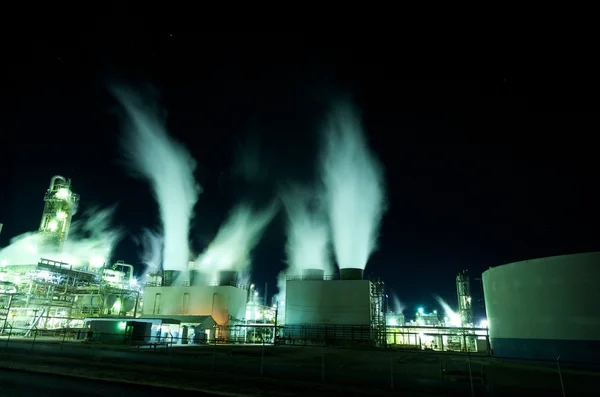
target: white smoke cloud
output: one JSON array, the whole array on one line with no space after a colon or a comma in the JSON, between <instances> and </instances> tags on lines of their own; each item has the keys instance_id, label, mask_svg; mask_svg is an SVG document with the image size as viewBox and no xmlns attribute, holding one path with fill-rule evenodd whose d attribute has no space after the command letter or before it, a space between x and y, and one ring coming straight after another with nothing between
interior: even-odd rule
<instances>
[{"instance_id":1,"label":"white smoke cloud","mask_svg":"<svg viewBox=\"0 0 600 397\"><path fill-rule=\"evenodd\" d=\"M227 220L221 227L213 240L202 254L196 260L201 271L212 277L216 276L217 272L223 270L236 270L240 272L246 272L250 270L251 258L251 252L258 243L266 227L274 217L278 209L277 204L272 204L264 209L258 211L253 209L250 205L242 203L234 207Z\"/></svg>"},{"instance_id":2,"label":"white smoke cloud","mask_svg":"<svg viewBox=\"0 0 600 397\"><path fill-rule=\"evenodd\" d=\"M368 147L362 128L361 122L350 105L343 102L334 109L325 130L325 148L322 158L322 171L332 235L335 257L340 268L365 268L371 254L376 247L380 221L385 210L385 190L382 166Z\"/></svg>"},{"instance_id":3,"label":"white smoke cloud","mask_svg":"<svg viewBox=\"0 0 600 397\"><path fill-rule=\"evenodd\" d=\"M281 195L287 215L287 240L286 249L288 269L287 273L291 275L300 275L303 269L320 269L330 274L332 270L329 247L330 240L327 216L321 203L310 190L301 188L296 186L288 190Z\"/></svg>"},{"instance_id":4,"label":"white smoke cloud","mask_svg":"<svg viewBox=\"0 0 600 397\"><path fill-rule=\"evenodd\" d=\"M434 297L443 309L445 317L444 320L446 326L458 327L462 327L462 321L459 313L455 312L440 296L434 295Z\"/></svg>"},{"instance_id":5,"label":"white smoke cloud","mask_svg":"<svg viewBox=\"0 0 600 397\"><path fill-rule=\"evenodd\" d=\"M186 271L190 256L189 239L190 222L193 215L193 208L202 190L193 177L196 163L184 146L168 135L163 122L158 116L156 105L152 103L145 103L141 98L130 91L122 89L113 89L114 94L124 107L129 118L130 125L126 130L122 142L123 152L132 170L146 178L150 183L159 207L164 241L162 269Z\"/></svg>"},{"instance_id":6,"label":"white smoke cloud","mask_svg":"<svg viewBox=\"0 0 600 397\"><path fill-rule=\"evenodd\" d=\"M391 309L395 313L403 313L406 307L400 300L396 294L392 292L391 297L392 295L392 301L393 305Z\"/></svg>"},{"instance_id":7,"label":"white smoke cloud","mask_svg":"<svg viewBox=\"0 0 600 397\"><path fill-rule=\"evenodd\" d=\"M141 235L134 240L140 247L142 252L141 255L141 260L147 267L145 271L146 274L154 274L160 271L162 260L163 237L161 233L148 229L144 229Z\"/></svg>"},{"instance_id":8,"label":"white smoke cloud","mask_svg":"<svg viewBox=\"0 0 600 397\"><path fill-rule=\"evenodd\" d=\"M47 245L44 236L36 232L29 232L15 237L11 240L10 245L0 250L0 263L4 265L27 265L36 264L41 258L64 262L76 267L88 266L99 267L109 262L114 248L122 236L122 229L110 226L115 211L115 207L105 209L92 209L85 212L82 219L72 222L68 239L63 243L61 252Z\"/></svg>"}]
</instances>

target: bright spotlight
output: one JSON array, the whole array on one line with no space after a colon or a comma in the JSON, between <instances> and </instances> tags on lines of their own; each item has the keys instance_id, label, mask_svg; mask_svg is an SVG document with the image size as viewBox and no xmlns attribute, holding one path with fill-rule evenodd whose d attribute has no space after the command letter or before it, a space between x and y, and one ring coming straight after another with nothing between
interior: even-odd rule
<instances>
[{"instance_id":1,"label":"bright spotlight","mask_svg":"<svg viewBox=\"0 0 600 397\"><path fill-rule=\"evenodd\" d=\"M479 325L479 328L488 328L488 321L486 320L482 320Z\"/></svg>"},{"instance_id":2,"label":"bright spotlight","mask_svg":"<svg viewBox=\"0 0 600 397\"><path fill-rule=\"evenodd\" d=\"M55 196L60 199L65 199L69 197L70 196L70 192L68 189L64 188L59 188L55 195Z\"/></svg>"},{"instance_id":3,"label":"bright spotlight","mask_svg":"<svg viewBox=\"0 0 600 397\"><path fill-rule=\"evenodd\" d=\"M91 257L89 263L92 267L100 267L104 265L104 258L101 256L96 255Z\"/></svg>"},{"instance_id":4,"label":"bright spotlight","mask_svg":"<svg viewBox=\"0 0 600 397\"><path fill-rule=\"evenodd\" d=\"M423 307L419 307L418 309L418 313L421 314L425 313L424 312L424 308Z\"/></svg>"},{"instance_id":5,"label":"bright spotlight","mask_svg":"<svg viewBox=\"0 0 600 397\"><path fill-rule=\"evenodd\" d=\"M51 232L55 232L58 228L58 222L55 220L53 220L48 223L48 227Z\"/></svg>"}]
</instances>

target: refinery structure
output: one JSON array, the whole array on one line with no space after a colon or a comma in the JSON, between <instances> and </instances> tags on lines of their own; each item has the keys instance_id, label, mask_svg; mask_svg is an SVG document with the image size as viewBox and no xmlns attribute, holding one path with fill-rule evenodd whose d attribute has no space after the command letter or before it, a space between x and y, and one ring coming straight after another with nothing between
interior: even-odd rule
<instances>
[{"instance_id":1,"label":"refinery structure","mask_svg":"<svg viewBox=\"0 0 600 397\"><path fill-rule=\"evenodd\" d=\"M79 204L79 196L72 191L70 179L54 175L44 198L45 203L37 239L39 252L57 254L51 258L41 257L32 263L13 263L3 260L0 270L0 333L29 336L34 332L72 331L80 338L90 332L114 335L129 334L145 341L169 340L181 344L207 342L351 345L479 352L488 351L487 330L474 328L469 276L464 270L456 278L458 311L439 316L437 312L417 311L413 320L406 320L403 313L390 312L384 281L372 276L365 277L361 268L341 268L337 274L328 275L321 269L304 269L300 274L287 276L285 283L286 298L271 305L250 282L241 279L237 271L219 271L216 280L208 277L190 260L186 271L164 270L146 275L140 283L135 279L133 266L120 261L110 264L91 257L88 261L72 263L58 259L68 243L70 226Z\"/></svg>"},{"instance_id":2,"label":"refinery structure","mask_svg":"<svg viewBox=\"0 0 600 397\"><path fill-rule=\"evenodd\" d=\"M0 332L28 336L35 330L53 331L59 329L83 329L85 319L92 317L136 317L139 309L141 290L137 287L133 274L133 266L120 262L110 265L90 258L89 262L76 264L40 257L34 263L2 259L0 270ZM45 204L39 229L35 241L37 246L29 245L21 249L52 254L56 257L61 257L61 252L68 237L73 215L77 211L79 196L71 190L71 181L61 176L54 176L44 197Z\"/></svg>"}]
</instances>

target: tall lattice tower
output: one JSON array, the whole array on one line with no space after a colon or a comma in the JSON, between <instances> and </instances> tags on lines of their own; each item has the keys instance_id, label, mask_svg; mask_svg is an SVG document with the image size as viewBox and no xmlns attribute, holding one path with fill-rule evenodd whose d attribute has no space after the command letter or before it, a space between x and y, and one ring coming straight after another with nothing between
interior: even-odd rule
<instances>
[{"instance_id":1,"label":"tall lattice tower","mask_svg":"<svg viewBox=\"0 0 600 397\"><path fill-rule=\"evenodd\" d=\"M470 288L470 281L469 276L467 270L463 270L457 275L456 280L458 303L458 313L461 318L461 323L462 327L473 327L473 321L472 300Z\"/></svg>"},{"instance_id":2,"label":"tall lattice tower","mask_svg":"<svg viewBox=\"0 0 600 397\"><path fill-rule=\"evenodd\" d=\"M371 308L372 328L373 336L376 346L381 347L386 346L386 323L384 303L385 303L385 287L384 282L379 279L371 280Z\"/></svg>"},{"instance_id":3,"label":"tall lattice tower","mask_svg":"<svg viewBox=\"0 0 600 397\"><path fill-rule=\"evenodd\" d=\"M50 185L44 197L45 204L39 230L39 233L45 237L45 242L54 246L58 249L61 249L62 245L67 238L71 224L72 217L77 210L80 196L72 192L71 187L71 181L61 176L52 176Z\"/></svg>"}]
</instances>

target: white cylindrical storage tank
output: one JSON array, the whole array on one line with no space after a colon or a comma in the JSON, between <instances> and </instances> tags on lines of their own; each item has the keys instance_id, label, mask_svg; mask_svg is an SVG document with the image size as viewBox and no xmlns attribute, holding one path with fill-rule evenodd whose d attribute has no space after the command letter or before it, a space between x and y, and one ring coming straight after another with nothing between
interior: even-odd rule
<instances>
[{"instance_id":1,"label":"white cylindrical storage tank","mask_svg":"<svg viewBox=\"0 0 600 397\"><path fill-rule=\"evenodd\" d=\"M363 276L363 269L359 268L341 268L340 271L340 279L343 280L362 280Z\"/></svg>"},{"instance_id":2,"label":"white cylindrical storage tank","mask_svg":"<svg viewBox=\"0 0 600 397\"><path fill-rule=\"evenodd\" d=\"M80 307L98 308L102 307L103 301L103 297L100 295L79 295L76 299L76 304Z\"/></svg>"},{"instance_id":3,"label":"white cylindrical storage tank","mask_svg":"<svg viewBox=\"0 0 600 397\"><path fill-rule=\"evenodd\" d=\"M484 296L492 351L493 356L527 359L556 360L560 354L560 361L578 361L582 362L599 361L600 353L600 289L597 284L600 277L600 252L550 257L513 263L491 268L483 273Z\"/></svg>"},{"instance_id":4,"label":"white cylindrical storage tank","mask_svg":"<svg viewBox=\"0 0 600 397\"><path fill-rule=\"evenodd\" d=\"M324 278L324 270L322 269L304 269L301 276L303 281L304 280L323 280Z\"/></svg>"}]
</instances>

